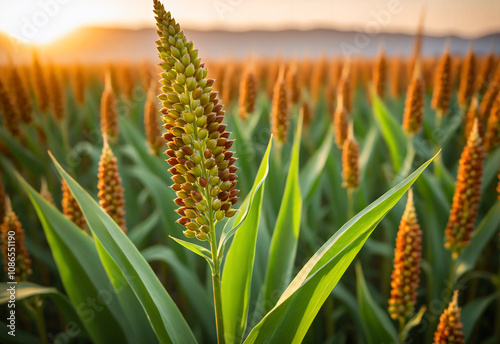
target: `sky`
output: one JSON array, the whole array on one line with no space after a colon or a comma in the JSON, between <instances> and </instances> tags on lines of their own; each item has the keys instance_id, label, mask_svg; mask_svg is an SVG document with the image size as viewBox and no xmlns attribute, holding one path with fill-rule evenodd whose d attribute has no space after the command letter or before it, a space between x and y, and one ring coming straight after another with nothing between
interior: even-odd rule
<instances>
[{"instance_id":1,"label":"sky","mask_svg":"<svg viewBox=\"0 0 500 344\"><path fill-rule=\"evenodd\" d=\"M500 0L323 0L163 0L164 5L184 28L209 29L216 28L234 30L295 28L300 29L323 28L334 28L364 32L372 30L414 33L421 13L425 7L425 32L429 34L457 34L466 38L471 38L494 32L500 32ZM68 34L73 30L85 26L109 26L135 28L153 27L152 0L0 0L0 30L29 43L41 43L48 42Z\"/></svg>"}]
</instances>

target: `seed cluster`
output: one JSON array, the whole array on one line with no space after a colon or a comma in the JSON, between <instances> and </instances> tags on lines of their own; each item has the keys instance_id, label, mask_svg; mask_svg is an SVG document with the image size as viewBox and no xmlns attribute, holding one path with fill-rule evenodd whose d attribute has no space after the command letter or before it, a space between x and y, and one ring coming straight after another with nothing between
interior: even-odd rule
<instances>
[{"instance_id":1,"label":"seed cluster","mask_svg":"<svg viewBox=\"0 0 500 344\"><path fill-rule=\"evenodd\" d=\"M86 221L82 211L78 203L74 197L66 183L63 178L61 185L62 193L62 209L65 216L75 224L83 230L84 230L86 225Z\"/></svg>"},{"instance_id":2,"label":"seed cluster","mask_svg":"<svg viewBox=\"0 0 500 344\"><path fill-rule=\"evenodd\" d=\"M462 330L463 326L460 318L461 316L461 310L458 306L458 291L455 291L453 297L452 301L449 303L448 308L444 310L440 317L439 324L435 333L434 334L434 344L446 344L450 343L459 344L463 344L465 343L464 339L465 335Z\"/></svg>"},{"instance_id":3,"label":"seed cluster","mask_svg":"<svg viewBox=\"0 0 500 344\"><path fill-rule=\"evenodd\" d=\"M43 68L37 55L35 54L33 57L32 74L33 78L36 97L38 109L43 113L47 112L49 110L50 102L50 98L48 85L45 73Z\"/></svg>"},{"instance_id":4,"label":"seed cluster","mask_svg":"<svg viewBox=\"0 0 500 344\"><path fill-rule=\"evenodd\" d=\"M416 290L419 286L420 280L419 276L421 271L420 267L422 243L422 232L418 223L416 212L413 199L413 193L410 188L407 204L400 223L397 235L394 262L394 268L391 277L391 297L389 300L389 311L390 315L393 319L408 318L412 313L416 302L417 294Z\"/></svg>"},{"instance_id":5,"label":"seed cluster","mask_svg":"<svg viewBox=\"0 0 500 344\"><path fill-rule=\"evenodd\" d=\"M0 226L3 259L5 270L5 272L8 272L9 252L9 242L13 242L9 239L10 233L14 232L15 246L15 281L20 282L25 281L32 272L31 267L31 259L26 249L24 241L25 234L21 224L17 216L11 208L10 206L10 202L8 202L6 214Z\"/></svg>"},{"instance_id":6,"label":"seed cluster","mask_svg":"<svg viewBox=\"0 0 500 344\"><path fill-rule=\"evenodd\" d=\"M289 105L288 94L288 90L285 78L283 76L283 71L281 71L280 75L276 81L273 94L271 116L272 132L275 138L280 142L287 142L290 122Z\"/></svg>"},{"instance_id":7,"label":"seed cluster","mask_svg":"<svg viewBox=\"0 0 500 344\"><path fill-rule=\"evenodd\" d=\"M27 124L32 122L33 118L33 106L29 91L21 77L18 69L15 65L11 65L11 70L9 86L12 88L12 92L14 101L13 102L14 106L18 109L21 121Z\"/></svg>"},{"instance_id":8,"label":"seed cluster","mask_svg":"<svg viewBox=\"0 0 500 344\"><path fill-rule=\"evenodd\" d=\"M159 97L164 107L162 110L164 126L167 131L164 136L169 148L166 153L170 158L166 161L173 167L169 170L173 175L172 189L176 191L177 197L174 202L180 207L175 211L182 217L177 221L187 229L183 233L188 237L196 237L200 240L208 240L210 231L209 224L215 220L220 221L237 213L230 207L237 202L239 190L235 189L237 181L235 159L230 149L233 143L229 138L230 133L226 131L226 125L222 124L224 113L222 105L217 98L217 92L212 90L214 79L207 79L208 71L202 63L192 42L188 42L180 27L159 1L155 0L154 5L159 38L157 46L161 60L160 67L165 71L161 75L162 93Z\"/></svg>"},{"instance_id":9,"label":"seed cluster","mask_svg":"<svg viewBox=\"0 0 500 344\"><path fill-rule=\"evenodd\" d=\"M164 143L161 136L161 132L160 121L158 116L157 101L154 89L151 87L148 91L144 112L144 122L146 137L149 149L152 154L157 155L162 148Z\"/></svg>"},{"instance_id":10,"label":"seed cluster","mask_svg":"<svg viewBox=\"0 0 500 344\"><path fill-rule=\"evenodd\" d=\"M496 99L488 117L487 125L485 135L485 139L484 146L485 152L489 152L500 145L500 95Z\"/></svg>"},{"instance_id":11,"label":"seed cluster","mask_svg":"<svg viewBox=\"0 0 500 344\"><path fill-rule=\"evenodd\" d=\"M12 99L9 94L2 80L0 78L0 108L3 114L3 123L8 131L12 136L19 137L21 136L20 125L20 120L18 110L14 105Z\"/></svg>"},{"instance_id":12,"label":"seed cluster","mask_svg":"<svg viewBox=\"0 0 500 344\"><path fill-rule=\"evenodd\" d=\"M343 143L342 152L342 169L343 187L350 189L356 189L359 185L359 148L358 144L355 139L353 133L352 125L351 125L348 136Z\"/></svg>"},{"instance_id":13,"label":"seed cluster","mask_svg":"<svg viewBox=\"0 0 500 344\"><path fill-rule=\"evenodd\" d=\"M241 119L246 120L247 116L255 111L255 107L257 96L257 91L258 91L256 75L251 69L247 69L244 73L240 84L239 107L239 114Z\"/></svg>"},{"instance_id":14,"label":"seed cluster","mask_svg":"<svg viewBox=\"0 0 500 344\"><path fill-rule=\"evenodd\" d=\"M118 136L118 122L117 103L116 96L111 85L111 80L109 76L106 79L106 84L101 99L100 111L101 119L101 132L105 135L112 141L116 140Z\"/></svg>"},{"instance_id":15,"label":"seed cluster","mask_svg":"<svg viewBox=\"0 0 500 344\"><path fill-rule=\"evenodd\" d=\"M108 144L106 137L105 139L101 157L100 158L98 176L98 191L99 204L106 212L120 227L126 233L125 212L125 202L124 191L118 169L117 160Z\"/></svg>"},{"instance_id":16,"label":"seed cluster","mask_svg":"<svg viewBox=\"0 0 500 344\"><path fill-rule=\"evenodd\" d=\"M452 87L451 82L451 58L447 47L437 67L435 78L433 95L431 104L432 108L440 111L442 116L444 114L448 111L451 96Z\"/></svg>"},{"instance_id":17,"label":"seed cluster","mask_svg":"<svg viewBox=\"0 0 500 344\"><path fill-rule=\"evenodd\" d=\"M479 134L477 122L476 121L460 158L455 192L448 222L445 232L446 241L445 246L452 251L454 255L458 255L464 246L468 246L478 212L478 207L481 196L481 182L484 156L482 144L482 140Z\"/></svg>"},{"instance_id":18,"label":"seed cluster","mask_svg":"<svg viewBox=\"0 0 500 344\"><path fill-rule=\"evenodd\" d=\"M385 54L383 50L381 50L375 62L373 76L373 87L376 94L382 99L384 98L385 94L386 83L387 75L387 68Z\"/></svg>"},{"instance_id":19,"label":"seed cluster","mask_svg":"<svg viewBox=\"0 0 500 344\"><path fill-rule=\"evenodd\" d=\"M48 81L50 92L50 103L52 114L56 120L60 120L65 117L65 101L65 97L62 83L55 67L56 66L50 66L49 70Z\"/></svg>"},{"instance_id":20,"label":"seed cluster","mask_svg":"<svg viewBox=\"0 0 500 344\"><path fill-rule=\"evenodd\" d=\"M458 94L458 104L464 108L467 107L469 103L474 91L475 73L475 56L471 47L468 52L463 63Z\"/></svg>"},{"instance_id":21,"label":"seed cluster","mask_svg":"<svg viewBox=\"0 0 500 344\"><path fill-rule=\"evenodd\" d=\"M403 116L403 127L406 132L410 134L415 134L419 132L421 128L422 124L424 108L424 87L422 78L419 76L415 76L412 80L408 88L406 97L405 108Z\"/></svg>"}]
</instances>

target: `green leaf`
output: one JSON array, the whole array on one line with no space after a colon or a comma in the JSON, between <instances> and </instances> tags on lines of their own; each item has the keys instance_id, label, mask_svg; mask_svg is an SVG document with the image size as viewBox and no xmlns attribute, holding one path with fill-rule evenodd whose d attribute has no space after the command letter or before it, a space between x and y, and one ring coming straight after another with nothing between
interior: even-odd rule
<instances>
[{"instance_id":1,"label":"green leaf","mask_svg":"<svg viewBox=\"0 0 500 344\"><path fill-rule=\"evenodd\" d=\"M245 331L248 315L248 311L250 296L250 291L255 255L255 248L260 220L262 202L264 191L264 180L258 177L261 175L267 175L268 165L267 156L265 156L258 173L251 192L247 197L251 197L251 207L246 218L241 226L235 234L225 262L222 279L222 300L224 319L225 338L227 343L240 343Z\"/></svg>"},{"instance_id":2,"label":"green leaf","mask_svg":"<svg viewBox=\"0 0 500 344\"><path fill-rule=\"evenodd\" d=\"M402 130L400 125L390 113L379 97L373 92L371 92L373 104L373 110L377 124L381 130L382 134L387 145L392 159L393 167L396 172L400 170L401 166L401 163L406 155L406 143L407 141L405 132Z\"/></svg>"},{"instance_id":3,"label":"green leaf","mask_svg":"<svg viewBox=\"0 0 500 344\"><path fill-rule=\"evenodd\" d=\"M487 155L487 159L485 160L483 174L482 191L483 195L486 191L486 190L491 184L493 180L496 180L500 166L500 147L495 150L491 152Z\"/></svg>"},{"instance_id":4,"label":"green leaf","mask_svg":"<svg viewBox=\"0 0 500 344\"><path fill-rule=\"evenodd\" d=\"M376 226L411 186L423 171L435 157L424 163L421 167L366 208L349 221L326 242L305 265L285 291L274 308L255 326L244 343L273 343L277 342L298 343L302 341L315 316L328 296Z\"/></svg>"},{"instance_id":5,"label":"green leaf","mask_svg":"<svg viewBox=\"0 0 500 344\"><path fill-rule=\"evenodd\" d=\"M200 245L195 244L170 236L171 240L172 239L182 246L186 248L192 252L206 259L208 263L212 266L213 262L212 261L211 255L211 251Z\"/></svg>"},{"instance_id":6,"label":"green leaf","mask_svg":"<svg viewBox=\"0 0 500 344\"><path fill-rule=\"evenodd\" d=\"M496 202L484 217L477 228L473 233L469 246L465 248L461 255L459 256L457 264L456 277L457 280L464 274L474 268L480 256L484 251L484 249L494 234L496 234L500 225L500 202Z\"/></svg>"},{"instance_id":7,"label":"green leaf","mask_svg":"<svg viewBox=\"0 0 500 344\"><path fill-rule=\"evenodd\" d=\"M333 144L334 132L332 128L330 128L323 142L317 151L311 157L303 168L300 173L300 185L301 191L304 196L304 200L310 199L316 189L326 163L328 156Z\"/></svg>"},{"instance_id":8,"label":"green leaf","mask_svg":"<svg viewBox=\"0 0 500 344\"><path fill-rule=\"evenodd\" d=\"M462 309L461 314L461 318L463 325L463 331L465 334L465 343L469 342L475 326L478 320L480 320L483 313L494 300L499 297L500 293L498 292L491 295L473 300L467 303Z\"/></svg>"},{"instance_id":9,"label":"green leaf","mask_svg":"<svg viewBox=\"0 0 500 344\"><path fill-rule=\"evenodd\" d=\"M397 342L397 332L386 311L381 308L373 299L366 283L361 266L361 264L356 264L357 288L357 297L359 302L360 312L366 337L369 343L390 343Z\"/></svg>"},{"instance_id":10,"label":"green leaf","mask_svg":"<svg viewBox=\"0 0 500 344\"><path fill-rule=\"evenodd\" d=\"M66 296L61 293L55 288L42 286L28 282L22 282L15 285L15 300L19 301L30 298L35 296L46 297L50 298L57 306L59 310L61 310L68 322L74 322L79 328L83 328L84 326L72 305ZM12 285L5 283L0 283L0 305L8 302L10 297L10 293L8 290Z\"/></svg>"},{"instance_id":11,"label":"green leaf","mask_svg":"<svg viewBox=\"0 0 500 344\"><path fill-rule=\"evenodd\" d=\"M299 179L299 155L302 126L302 119L299 122L292 149L292 156L284 193L272 237L267 268L264 301L264 306L266 313L275 303L278 295L282 293L291 279L296 253L298 241L300 226L302 206L302 200Z\"/></svg>"},{"instance_id":12,"label":"green leaf","mask_svg":"<svg viewBox=\"0 0 500 344\"><path fill-rule=\"evenodd\" d=\"M195 274L195 270L181 262L170 247L160 245L156 245L145 249L141 253L148 262L157 261L162 261L172 268L176 278L182 289L187 291L185 295L191 305L196 312L205 331L210 334L215 338L216 335L215 328L214 308L212 299L200 282Z\"/></svg>"},{"instance_id":13,"label":"green leaf","mask_svg":"<svg viewBox=\"0 0 500 344\"><path fill-rule=\"evenodd\" d=\"M240 207L237 215L230 219L226 224L222 232L219 244L219 251L223 252L223 247L226 243L236 232L240 225L242 225L250 211L257 192L264 183L269 171L269 158L272 145L272 137L271 135L267 148L263 157L252 188Z\"/></svg>"},{"instance_id":14,"label":"green leaf","mask_svg":"<svg viewBox=\"0 0 500 344\"><path fill-rule=\"evenodd\" d=\"M99 252L104 265L108 273L117 269L126 277L126 282L132 289L149 318L152 327L161 343L193 343L197 342L179 310L149 265L129 239L111 217L107 215L84 189L66 173L56 160L52 157L57 169L66 182L82 210L96 241L100 242L102 248ZM112 259L116 266L110 265ZM109 254L109 259L103 253Z\"/></svg>"},{"instance_id":15,"label":"green leaf","mask_svg":"<svg viewBox=\"0 0 500 344\"><path fill-rule=\"evenodd\" d=\"M413 328L419 325L421 322L426 310L426 306L422 306L418 312L412 317L410 318L404 327L402 331L404 333L400 334L405 338L407 338L408 334L411 330Z\"/></svg>"},{"instance_id":16,"label":"green leaf","mask_svg":"<svg viewBox=\"0 0 500 344\"><path fill-rule=\"evenodd\" d=\"M123 321L124 314L118 302L117 298L99 258L96 248L90 237L68 219L43 198L18 175L22 186L29 196L35 208L43 227L54 258L59 270L61 279L69 298L73 304L87 331L95 343L108 343L117 340L126 343L128 325ZM109 296L112 300L104 306L101 311L96 312L88 300L101 300L105 295Z\"/></svg>"}]
</instances>

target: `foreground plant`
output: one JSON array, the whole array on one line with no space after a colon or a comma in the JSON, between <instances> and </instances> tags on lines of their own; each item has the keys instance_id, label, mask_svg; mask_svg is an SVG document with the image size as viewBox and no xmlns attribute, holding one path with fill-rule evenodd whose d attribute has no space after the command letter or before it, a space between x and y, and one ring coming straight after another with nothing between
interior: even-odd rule
<instances>
[{"instance_id":1,"label":"foreground plant","mask_svg":"<svg viewBox=\"0 0 500 344\"><path fill-rule=\"evenodd\" d=\"M161 74L163 87L159 98L164 106L162 110L164 126L167 131L164 135L169 148L165 153L169 156L168 163L173 167L169 170L173 175L173 189L179 197L174 201L179 207L176 212L182 217L177 221L186 228L184 232L186 237L210 242L213 266L212 272L218 340L223 343L224 339L221 294L221 273L215 228L216 223L235 215L236 210L230 208L238 201L236 168L234 164L236 160L230 150L233 141L228 140L229 134L223 121L224 111L212 87L214 80L206 78L208 71L202 63L192 42L188 42L180 27L159 1L155 0L154 4L159 38L157 46L161 60L160 66L165 72Z\"/></svg>"},{"instance_id":2,"label":"foreground plant","mask_svg":"<svg viewBox=\"0 0 500 344\"><path fill-rule=\"evenodd\" d=\"M448 308L444 310L440 318L439 324L437 329L434 335L434 344L446 344L450 343L461 344L465 343L464 338L465 335L462 330L463 325L460 319L461 310L458 306L458 292L456 289L454 292L453 298L449 304Z\"/></svg>"}]
</instances>

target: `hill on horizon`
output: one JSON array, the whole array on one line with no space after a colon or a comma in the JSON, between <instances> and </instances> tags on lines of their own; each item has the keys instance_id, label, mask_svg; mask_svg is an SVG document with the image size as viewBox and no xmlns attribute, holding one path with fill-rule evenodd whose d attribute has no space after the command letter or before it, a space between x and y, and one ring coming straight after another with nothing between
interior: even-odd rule
<instances>
[{"instance_id":1,"label":"hill on horizon","mask_svg":"<svg viewBox=\"0 0 500 344\"><path fill-rule=\"evenodd\" d=\"M402 54L407 56L411 52L414 40L414 35L393 33L382 33L370 36L360 32L329 29L291 30L270 31L256 30L237 32L221 30L204 31L186 29L185 33L189 40L192 40L205 58L234 57L248 56L252 54L267 56L299 57L308 56L314 57L323 54L330 56L374 56L378 51L382 43L388 55ZM52 43L39 48L42 54L55 62L66 63L78 61L83 63L90 62L125 61L123 60L136 61L156 58L155 42L157 39L156 30L152 28L138 29L90 27L84 27L76 30L70 34ZM495 33L471 40L453 36L438 36L424 35L422 50L424 56L441 54L446 43L450 42L450 49L452 53L464 54L472 42L474 46L474 51L479 54L485 54L494 47L496 54L500 52L500 33ZM12 39L0 34L0 46L11 55L20 60L30 56L31 47L15 43ZM6 57L0 55L0 61Z\"/></svg>"}]
</instances>

